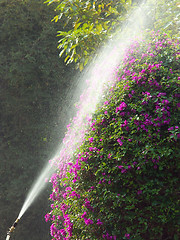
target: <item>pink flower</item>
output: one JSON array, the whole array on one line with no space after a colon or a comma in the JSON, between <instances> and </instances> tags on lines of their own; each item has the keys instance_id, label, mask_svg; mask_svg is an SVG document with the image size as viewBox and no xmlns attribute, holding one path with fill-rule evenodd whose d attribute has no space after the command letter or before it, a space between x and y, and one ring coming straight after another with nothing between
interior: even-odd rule
<instances>
[{"instance_id":1,"label":"pink flower","mask_svg":"<svg viewBox=\"0 0 180 240\"><path fill-rule=\"evenodd\" d=\"M99 220L101 219L97 219L97 223L95 224L99 225L103 225L103 223Z\"/></svg>"},{"instance_id":2,"label":"pink flower","mask_svg":"<svg viewBox=\"0 0 180 240\"><path fill-rule=\"evenodd\" d=\"M81 216L81 218L85 218L85 217L87 214L87 212L84 212Z\"/></svg>"},{"instance_id":3,"label":"pink flower","mask_svg":"<svg viewBox=\"0 0 180 240\"><path fill-rule=\"evenodd\" d=\"M137 191L138 196L139 195L142 194L142 190L141 189Z\"/></svg>"},{"instance_id":4,"label":"pink flower","mask_svg":"<svg viewBox=\"0 0 180 240\"><path fill-rule=\"evenodd\" d=\"M117 139L117 141L121 147L123 144L123 142L119 139Z\"/></svg>"},{"instance_id":5,"label":"pink flower","mask_svg":"<svg viewBox=\"0 0 180 240\"><path fill-rule=\"evenodd\" d=\"M125 102L123 102L119 105L120 106L116 108L116 114L119 110L120 111L124 110L127 106Z\"/></svg>"},{"instance_id":6,"label":"pink flower","mask_svg":"<svg viewBox=\"0 0 180 240\"><path fill-rule=\"evenodd\" d=\"M125 236L128 240L130 238L130 234L128 233L126 233Z\"/></svg>"},{"instance_id":7,"label":"pink flower","mask_svg":"<svg viewBox=\"0 0 180 240\"><path fill-rule=\"evenodd\" d=\"M109 103L109 101L105 101L104 104L104 105L108 105Z\"/></svg>"},{"instance_id":8,"label":"pink flower","mask_svg":"<svg viewBox=\"0 0 180 240\"><path fill-rule=\"evenodd\" d=\"M67 187L66 190L67 191L71 191L71 187Z\"/></svg>"},{"instance_id":9,"label":"pink flower","mask_svg":"<svg viewBox=\"0 0 180 240\"><path fill-rule=\"evenodd\" d=\"M174 128L175 127L172 127L168 128L168 131L172 131Z\"/></svg>"},{"instance_id":10,"label":"pink flower","mask_svg":"<svg viewBox=\"0 0 180 240\"><path fill-rule=\"evenodd\" d=\"M92 137L88 139L90 143L91 142L92 143L94 139L93 137Z\"/></svg>"},{"instance_id":11,"label":"pink flower","mask_svg":"<svg viewBox=\"0 0 180 240\"><path fill-rule=\"evenodd\" d=\"M63 236L67 235L66 234L66 233L65 229L61 229L60 232L62 235Z\"/></svg>"},{"instance_id":12,"label":"pink flower","mask_svg":"<svg viewBox=\"0 0 180 240\"><path fill-rule=\"evenodd\" d=\"M122 169L125 168L121 165L117 167L120 169Z\"/></svg>"},{"instance_id":13,"label":"pink flower","mask_svg":"<svg viewBox=\"0 0 180 240\"><path fill-rule=\"evenodd\" d=\"M93 224L93 221L91 219L87 219L85 218L84 220L86 225Z\"/></svg>"},{"instance_id":14,"label":"pink flower","mask_svg":"<svg viewBox=\"0 0 180 240\"><path fill-rule=\"evenodd\" d=\"M85 204L82 205L84 206L92 211L94 210L90 203L90 200L89 202L86 198L85 200Z\"/></svg>"},{"instance_id":15,"label":"pink flower","mask_svg":"<svg viewBox=\"0 0 180 240\"><path fill-rule=\"evenodd\" d=\"M121 127L124 127L128 125L128 121L126 119L122 125L121 123Z\"/></svg>"},{"instance_id":16,"label":"pink flower","mask_svg":"<svg viewBox=\"0 0 180 240\"><path fill-rule=\"evenodd\" d=\"M45 216L45 220L47 223L50 219L50 214L48 212Z\"/></svg>"}]
</instances>

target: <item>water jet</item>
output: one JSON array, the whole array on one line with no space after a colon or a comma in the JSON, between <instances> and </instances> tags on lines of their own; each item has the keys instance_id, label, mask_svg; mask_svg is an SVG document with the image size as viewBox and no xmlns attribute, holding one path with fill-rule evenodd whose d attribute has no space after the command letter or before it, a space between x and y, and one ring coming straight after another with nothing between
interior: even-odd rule
<instances>
[{"instance_id":1,"label":"water jet","mask_svg":"<svg viewBox=\"0 0 180 240\"><path fill-rule=\"evenodd\" d=\"M130 41L135 37L140 29L140 20L138 23L139 16L141 16L143 12L139 6L139 9L135 12L131 18L131 29L133 33L129 34L128 30L123 30L121 34L125 39L122 43L120 47L121 51L116 50L119 46L119 38L113 40L113 47L111 44L107 43L109 47L106 46L102 51L98 58L98 59L94 66L91 66L91 86L96 86L95 92L92 91L87 95L90 96L87 100L86 98L86 103L83 103L81 111L80 116L89 114L90 116L94 110L95 110L96 106L102 95L103 89L104 84L108 82L109 77L112 73L112 69L116 67L123 55L126 48L130 45ZM62 143L55 157L51 160L52 164L49 164L49 161L42 171L39 177L30 190L20 212L18 217L14 223L9 230L7 234L6 240L9 240L11 234L14 230L22 216L29 207L44 188L46 184L45 179L50 177L53 172L53 168L52 165L58 158L63 160L63 156L64 146ZM77 147L76 143L78 142L81 135L78 135L77 132L79 128L82 128L81 120L74 130L72 126L72 132L70 137L74 136L75 138L73 145L69 148L65 150L69 153ZM145 19L145 14L141 17ZM91 106L87 105L91 102ZM66 141L67 143L69 138L67 138ZM81 80L84 81L84 78Z\"/></svg>"}]
</instances>

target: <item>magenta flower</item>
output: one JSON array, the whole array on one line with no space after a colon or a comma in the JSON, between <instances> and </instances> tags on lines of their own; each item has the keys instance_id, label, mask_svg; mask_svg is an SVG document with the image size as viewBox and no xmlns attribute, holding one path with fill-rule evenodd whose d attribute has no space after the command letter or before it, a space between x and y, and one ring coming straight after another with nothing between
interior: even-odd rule
<instances>
[{"instance_id":1,"label":"magenta flower","mask_svg":"<svg viewBox=\"0 0 180 240\"><path fill-rule=\"evenodd\" d=\"M85 204L82 205L84 206L92 211L94 210L90 203L90 200L89 202L86 198L85 200Z\"/></svg>"},{"instance_id":2,"label":"magenta flower","mask_svg":"<svg viewBox=\"0 0 180 240\"><path fill-rule=\"evenodd\" d=\"M125 102L123 102L119 105L120 106L116 108L116 114L119 110L120 111L124 110L127 106Z\"/></svg>"},{"instance_id":3,"label":"magenta flower","mask_svg":"<svg viewBox=\"0 0 180 240\"><path fill-rule=\"evenodd\" d=\"M67 235L66 234L66 233L65 229L61 229L60 232L62 235L63 236Z\"/></svg>"},{"instance_id":4,"label":"magenta flower","mask_svg":"<svg viewBox=\"0 0 180 240\"><path fill-rule=\"evenodd\" d=\"M112 154L109 153L108 155L108 159L110 159L112 155Z\"/></svg>"},{"instance_id":5,"label":"magenta flower","mask_svg":"<svg viewBox=\"0 0 180 240\"><path fill-rule=\"evenodd\" d=\"M45 216L45 220L47 223L50 219L50 214L48 212Z\"/></svg>"},{"instance_id":6,"label":"magenta flower","mask_svg":"<svg viewBox=\"0 0 180 240\"><path fill-rule=\"evenodd\" d=\"M127 170L126 169L122 169L121 172L121 173L125 173Z\"/></svg>"},{"instance_id":7,"label":"magenta flower","mask_svg":"<svg viewBox=\"0 0 180 240\"><path fill-rule=\"evenodd\" d=\"M86 225L93 224L93 221L90 219L88 219L84 218L85 223Z\"/></svg>"},{"instance_id":8,"label":"magenta flower","mask_svg":"<svg viewBox=\"0 0 180 240\"><path fill-rule=\"evenodd\" d=\"M87 212L84 212L81 216L81 218L85 218L85 217L87 214Z\"/></svg>"},{"instance_id":9,"label":"magenta flower","mask_svg":"<svg viewBox=\"0 0 180 240\"><path fill-rule=\"evenodd\" d=\"M137 191L138 196L139 195L142 194L142 190L141 189Z\"/></svg>"},{"instance_id":10,"label":"magenta flower","mask_svg":"<svg viewBox=\"0 0 180 240\"><path fill-rule=\"evenodd\" d=\"M125 236L127 239L130 239L130 234L128 233L126 233Z\"/></svg>"},{"instance_id":11,"label":"magenta flower","mask_svg":"<svg viewBox=\"0 0 180 240\"><path fill-rule=\"evenodd\" d=\"M117 167L120 169L122 169L125 168L121 165Z\"/></svg>"},{"instance_id":12,"label":"magenta flower","mask_svg":"<svg viewBox=\"0 0 180 240\"><path fill-rule=\"evenodd\" d=\"M105 101L104 104L104 105L108 105L109 103L109 101Z\"/></svg>"},{"instance_id":13,"label":"magenta flower","mask_svg":"<svg viewBox=\"0 0 180 240\"><path fill-rule=\"evenodd\" d=\"M103 225L103 223L99 220L101 219L97 219L97 223L95 224L99 225Z\"/></svg>"},{"instance_id":14,"label":"magenta flower","mask_svg":"<svg viewBox=\"0 0 180 240\"><path fill-rule=\"evenodd\" d=\"M125 112L121 112L120 115L121 116L125 116Z\"/></svg>"},{"instance_id":15,"label":"magenta flower","mask_svg":"<svg viewBox=\"0 0 180 240\"><path fill-rule=\"evenodd\" d=\"M67 191L71 191L72 190L71 187L67 187L66 190Z\"/></svg>"},{"instance_id":16,"label":"magenta flower","mask_svg":"<svg viewBox=\"0 0 180 240\"><path fill-rule=\"evenodd\" d=\"M91 142L92 143L94 139L93 137L92 137L88 139L90 143Z\"/></svg>"},{"instance_id":17,"label":"magenta flower","mask_svg":"<svg viewBox=\"0 0 180 240\"><path fill-rule=\"evenodd\" d=\"M122 125L121 123L121 127L124 127L128 125L128 121L126 119Z\"/></svg>"},{"instance_id":18,"label":"magenta flower","mask_svg":"<svg viewBox=\"0 0 180 240\"><path fill-rule=\"evenodd\" d=\"M121 147L123 144L123 142L119 139L117 139L117 141Z\"/></svg>"}]
</instances>

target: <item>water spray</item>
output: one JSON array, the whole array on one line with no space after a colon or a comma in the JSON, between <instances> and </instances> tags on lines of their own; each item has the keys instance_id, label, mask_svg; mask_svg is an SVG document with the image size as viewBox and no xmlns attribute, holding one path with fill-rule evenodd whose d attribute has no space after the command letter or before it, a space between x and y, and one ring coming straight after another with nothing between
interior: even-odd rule
<instances>
[{"instance_id":1,"label":"water spray","mask_svg":"<svg viewBox=\"0 0 180 240\"><path fill-rule=\"evenodd\" d=\"M10 226L8 233L7 231L7 235L6 240L9 240L10 238L11 233L14 231L20 219L17 218L11 227Z\"/></svg>"},{"instance_id":2,"label":"water spray","mask_svg":"<svg viewBox=\"0 0 180 240\"><path fill-rule=\"evenodd\" d=\"M109 44L101 50L102 52L97 59L97 62L91 66L89 72L93 73L90 79L92 86L96 86L95 92L92 87L91 87L92 91L88 92L88 97L84 100L84 105L82 105L81 114L78 116L83 116L84 114L89 115L94 111L99 100L102 96L103 92L103 87L106 82L107 84L114 68L115 68L122 58L125 50L130 44L131 41L137 34L141 30L140 25L140 20L145 19L144 9L142 10L140 6L132 15L129 19L130 25L132 31L129 33L126 28L122 30L121 36L126 37L122 44L119 44L119 38L115 39L113 45ZM69 144L67 144L69 148L65 149L63 143L60 146L55 156L51 161L51 164L47 163L47 164L42 171L39 177L35 182L29 192L20 212L18 217L11 227L7 233L6 240L9 240L11 234L14 230L22 216L34 201L40 193L44 188L46 184L45 179L50 179L49 178L54 171L53 164L54 162L56 167L59 159L63 159L64 152L72 153L77 148L76 144L78 144L82 139L80 131L83 127L83 118L76 121L76 125L72 127L72 129L70 137L77 139L73 146ZM67 136L66 142L68 143L69 139ZM107 46L111 46L108 49ZM91 104L89 107L89 102ZM119 48L119 51L116 49Z\"/></svg>"},{"instance_id":3,"label":"water spray","mask_svg":"<svg viewBox=\"0 0 180 240\"><path fill-rule=\"evenodd\" d=\"M13 224L9 229L7 233L6 240L9 240L12 232L14 231L19 221L23 215L32 203L37 197L44 188L46 185L46 183L45 178L49 178L53 171L53 169L50 163L48 162L46 166L43 168L42 172L39 177L34 184L31 189L23 205L17 218ZM50 160L53 161L51 162L55 161L55 158L54 158Z\"/></svg>"}]
</instances>

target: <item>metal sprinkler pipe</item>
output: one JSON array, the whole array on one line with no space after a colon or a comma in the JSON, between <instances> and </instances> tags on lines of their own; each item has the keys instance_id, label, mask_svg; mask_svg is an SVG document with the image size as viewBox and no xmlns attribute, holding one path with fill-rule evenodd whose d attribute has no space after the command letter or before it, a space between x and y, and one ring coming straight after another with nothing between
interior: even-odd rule
<instances>
[{"instance_id":1,"label":"metal sprinkler pipe","mask_svg":"<svg viewBox=\"0 0 180 240\"><path fill-rule=\"evenodd\" d=\"M10 238L11 233L15 230L16 227L18 222L19 222L20 219L17 218L11 227L10 226L8 233L7 231L7 235L6 240L9 240Z\"/></svg>"}]
</instances>

